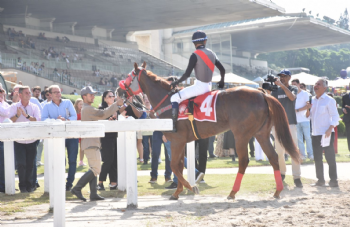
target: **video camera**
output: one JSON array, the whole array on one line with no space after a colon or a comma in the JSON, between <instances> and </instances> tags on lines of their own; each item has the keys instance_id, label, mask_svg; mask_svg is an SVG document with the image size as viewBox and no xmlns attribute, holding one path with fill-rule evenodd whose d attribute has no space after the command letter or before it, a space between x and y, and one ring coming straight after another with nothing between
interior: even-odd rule
<instances>
[{"instance_id":1,"label":"video camera","mask_svg":"<svg viewBox=\"0 0 350 227\"><path fill-rule=\"evenodd\" d=\"M263 83L262 88L266 90L274 91L278 89L278 86L273 83L277 80L277 77L275 77L271 74L272 70L270 71L269 71L266 79L264 79L265 83Z\"/></svg>"}]
</instances>

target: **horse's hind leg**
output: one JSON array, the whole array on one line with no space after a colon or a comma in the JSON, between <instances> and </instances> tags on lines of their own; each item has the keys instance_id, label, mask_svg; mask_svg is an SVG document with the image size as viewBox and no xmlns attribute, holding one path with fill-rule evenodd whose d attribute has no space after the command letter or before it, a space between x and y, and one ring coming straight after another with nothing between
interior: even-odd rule
<instances>
[{"instance_id":1,"label":"horse's hind leg","mask_svg":"<svg viewBox=\"0 0 350 227\"><path fill-rule=\"evenodd\" d=\"M235 137L236 141L236 152L238 156L239 160L239 168L235 181L234 185L232 190L227 198L228 199L235 199L235 195L240 189L241 182L244 174L249 162L248 149L247 145L250 138L243 138Z\"/></svg>"},{"instance_id":2,"label":"horse's hind leg","mask_svg":"<svg viewBox=\"0 0 350 227\"><path fill-rule=\"evenodd\" d=\"M264 135L256 135L256 139L257 139L261 146L261 147L268 158L270 163L272 166L274 170L274 175L276 183L276 190L274 194L274 198L280 198L280 194L283 189L283 184L279 167L278 156L273 147L270 140L270 134L268 133L264 133Z\"/></svg>"}]
</instances>

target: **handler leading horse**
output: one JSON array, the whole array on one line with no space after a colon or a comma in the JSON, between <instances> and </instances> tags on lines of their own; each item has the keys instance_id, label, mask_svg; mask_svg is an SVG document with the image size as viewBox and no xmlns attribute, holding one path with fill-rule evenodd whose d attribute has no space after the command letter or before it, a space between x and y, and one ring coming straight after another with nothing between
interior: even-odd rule
<instances>
[{"instance_id":1,"label":"handler leading horse","mask_svg":"<svg viewBox=\"0 0 350 227\"><path fill-rule=\"evenodd\" d=\"M235 136L237 153L239 160L239 170L233 188L227 199L234 199L236 194L240 188L241 181L249 162L247 145L252 136L257 139L273 168L276 184L275 198L279 198L280 193L283 189L283 185L279 168L278 157L270 141L270 134L272 126L275 126L277 138L295 161L300 162L300 157L289 130L287 116L281 104L275 98L256 89L245 87L226 89L225 91L218 94L216 104L217 122L196 122L198 131L201 138L206 138L226 131L231 130ZM142 91L148 96L150 102L155 109L161 109L166 110L158 117L162 119L167 118L171 118L171 111L166 111L171 108L169 92L171 91L170 84L150 71L145 71L146 63L144 62L140 68L135 62L134 69L129 76L129 82L125 86L128 88L134 87L134 89L128 89L128 93L132 95ZM178 187L170 199L178 199L180 194L183 190L184 186L195 193L199 193L197 186L192 187L184 178L182 174L184 167L184 153L186 143L190 142L196 139L189 120L182 120L177 123L177 133L164 132L167 139L171 141L172 156L171 163L172 170L178 178Z\"/></svg>"}]
</instances>

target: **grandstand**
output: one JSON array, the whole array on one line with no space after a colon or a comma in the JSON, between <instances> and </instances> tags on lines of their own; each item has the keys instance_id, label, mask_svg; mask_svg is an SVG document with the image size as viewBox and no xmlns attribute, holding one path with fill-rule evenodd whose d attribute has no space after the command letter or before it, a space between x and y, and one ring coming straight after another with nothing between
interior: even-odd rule
<instances>
[{"instance_id":1,"label":"grandstand","mask_svg":"<svg viewBox=\"0 0 350 227\"><path fill-rule=\"evenodd\" d=\"M30 34L25 34L20 27L3 26L0 30L0 43L1 57L3 68L16 68L51 80L60 83L80 89L89 84L99 91L103 91L107 89L115 89L122 78L132 70L134 62L140 63L145 61L150 65L148 69L160 76L176 75L180 75L183 71L179 68L151 55L137 49L117 46L111 46L100 42L96 44L73 41L60 38L61 37L67 37L63 34L57 34L57 36L45 37L41 35L43 32L39 30L31 30ZM33 35L37 32L37 36Z\"/></svg>"}]
</instances>

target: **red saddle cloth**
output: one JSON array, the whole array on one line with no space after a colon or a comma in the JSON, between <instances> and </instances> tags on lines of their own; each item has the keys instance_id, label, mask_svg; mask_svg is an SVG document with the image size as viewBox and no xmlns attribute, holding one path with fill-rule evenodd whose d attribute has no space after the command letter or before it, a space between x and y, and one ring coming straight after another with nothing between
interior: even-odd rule
<instances>
[{"instance_id":1,"label":"red saddle cloth","mask_svg":"<svg viewBox=\"0 0 350 227\"><path fill-rule=\"evenodd\" d=\"M216 90L217 91L212 91L196 97L194 100L194 112L193 110L194 119L198 121L207 121L216 122L216 103L217 97L220 91ZM185 100L179 104L179 113L178 120L181 120L188 119L188 115L185 113L188 113L188 104L189 100Z\"/></svg>"}]
</instances>

